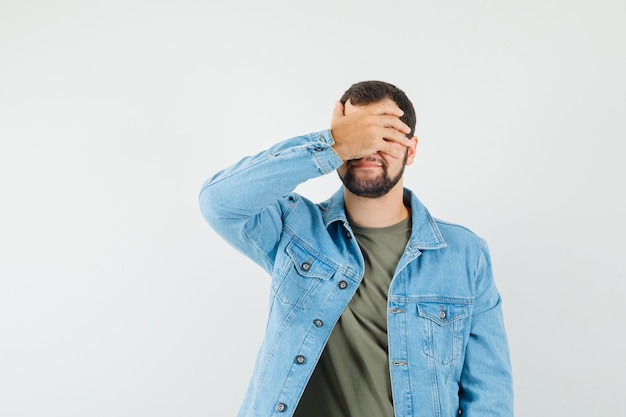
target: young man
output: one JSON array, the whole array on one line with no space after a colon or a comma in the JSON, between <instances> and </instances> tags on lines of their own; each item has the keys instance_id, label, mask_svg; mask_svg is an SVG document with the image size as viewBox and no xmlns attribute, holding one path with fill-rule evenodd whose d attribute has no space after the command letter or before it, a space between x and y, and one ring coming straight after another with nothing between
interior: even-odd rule
<instances>
[{"instance_id":1,"label":"young man","mask_svg":"<svg viewBox=\"0 0 626 417\"><path fill-rule=\"evenodd\" d=\"M403 188L403 170L414 161L417 143L414 106L400 89L382 81L367 81L352 85L336 106L329 129L289 139L220 172L205 183L200 195L201 211L208 222L223 238L271 274L271 303L267 331L239 417L295 416L300 417L422 417L463 415L481 417L513 415L511 370L499 295L492 277L489 253L484 241L463 227L434 219L411 191ZM317 205L292 191L298 184L336 170L345 186L327 201Z\"/></svg>"}]
</instances>

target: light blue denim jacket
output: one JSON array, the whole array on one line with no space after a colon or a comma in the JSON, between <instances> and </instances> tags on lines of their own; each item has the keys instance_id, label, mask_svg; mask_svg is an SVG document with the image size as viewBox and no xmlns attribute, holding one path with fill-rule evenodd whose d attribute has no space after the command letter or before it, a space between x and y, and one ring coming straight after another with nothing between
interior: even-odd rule
<instances>
[{"instance_id":1,"label":"light blue denim jacket","mask_svg":"<svg viewBox=\"0 0 626 417\"><path fill-rule=\"evenodd\" d=\"M205 183L200 194L201 211L210 225L227 241L271 274L271 298L266 333L239 417L284 417L292 415L335 323L356 291L364 271L363 258L345 214L342 189L324 203L316 204L293 192L296 185L333 171L343 163L331 147L334 143L329 130L289 139L216 174ZM413 193L405 189L405 202L412 212L412 235L398 264L389 289L387 314L390 375L396 417L458 417L459 411L466 417L513 416L513 402L511 370L499 294L493 281L489 254L485 242L466 228L434 219Z\"/></svg>"}]
</instances>

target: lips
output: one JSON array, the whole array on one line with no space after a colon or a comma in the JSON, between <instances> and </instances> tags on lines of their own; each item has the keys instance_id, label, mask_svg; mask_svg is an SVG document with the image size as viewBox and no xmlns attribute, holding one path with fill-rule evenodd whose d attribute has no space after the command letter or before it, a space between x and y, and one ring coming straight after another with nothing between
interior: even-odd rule
<instances>
[{"instance_id":1,"label":"lips","mask_svg":"<svg viewBox=\"0 0 626 417\"><path fill-rule=\"evenodd\" d=\"M352 167L350 168L369 169L379 168L383 167L381 165L373 164L355 164L350 166Z\"/></svg>"},{"instance_id":2,"label":"lips","mask_svg":"<svg viewBox=\"0 0 626 417\"><path fill-rule=\"evenodd\" d=\"M361 159L357 160L354 160L350 162L350 167L355 168L376 168L383 167L384 165L383 161L372 159Z\"/></svg>"}]
</instances>

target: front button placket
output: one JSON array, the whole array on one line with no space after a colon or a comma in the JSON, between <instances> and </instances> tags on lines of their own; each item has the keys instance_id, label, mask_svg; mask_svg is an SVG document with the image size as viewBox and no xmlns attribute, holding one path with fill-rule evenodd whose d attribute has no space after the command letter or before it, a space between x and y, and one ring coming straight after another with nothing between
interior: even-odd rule
<instances>
[{"instance_id":1,"label":"front button placket","mask_svg":"<svg viewBox=\"0 0 626 417\"><path fill-rule=\"evenodd\" d=\"M408 352L410 352L409 344L408 335L412 333L407 328L407 315L408 307L412 307L412 303L407 303L398 301L391 299L388 303L388 331L389 343L388 348L390 372L393 393L393 397L400 400L394 402L395 413L399 416L404 416L415 415L412 406L412 402L413 394L410 389L411 385L410 378L411 380Z\"/></svg>"}]
</instances>

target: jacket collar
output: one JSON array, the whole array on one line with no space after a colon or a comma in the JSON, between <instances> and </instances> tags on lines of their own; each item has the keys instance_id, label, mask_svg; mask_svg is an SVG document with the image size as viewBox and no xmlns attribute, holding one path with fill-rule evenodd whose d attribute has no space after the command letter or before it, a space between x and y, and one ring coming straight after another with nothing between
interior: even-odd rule
<instances>
[{"instance_id":1,"label":"jacket collar","mask_svg":"<svg viewBox=\"0 0 626 417\"><path fill-rule=\"evenodd\" d=\"M425 207L411 190L405 188L403 197L405 205L410 208L411 212L412 231L410 240L406 246L414 250L439 249L447 246L447 245L434 219ZM344 225L348 226L348 221L345 213L344 194L344 190L342 186L330 199L320 205L324 211L323 217L325 225L328 228L330 224L337 221L341 221Z\"/></svg>"}]
</instances>

